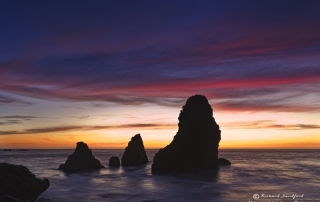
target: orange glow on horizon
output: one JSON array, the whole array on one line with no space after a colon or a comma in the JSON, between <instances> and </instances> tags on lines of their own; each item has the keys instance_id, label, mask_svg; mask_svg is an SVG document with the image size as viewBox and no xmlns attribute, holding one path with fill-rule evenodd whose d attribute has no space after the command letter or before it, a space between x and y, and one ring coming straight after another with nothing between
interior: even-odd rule
<instances>
[{"instance_id":1,"label":"orange glow on horizon","mask_svg":"<svg viewBox=\"0 0 320 202\"><path fill-rule=\"evenodd\" d=\"M5 138L1 137L0 140L1 141L0 146L1 149L74 149L76 146L76 142L82 141L88 144L91 149L123 149L127 146L130 139L124 138L107 141L104 140L99 142L99 141L92 139L85 135L77 137L69 138L68 139L59 137L53 138L38 138L40 137L25 138L25 135L14 135ZM221 140L220 144L219 149L320 149L320 138L312 140L311 137L303 140L297 138L290 141L280 140L274 141L270 141L270 139L258 140L248 140L226 141ZM146 149L158 149L163 148L173 140L148 140L144 140L144 145Z\"/></svg>"}]
</instances>

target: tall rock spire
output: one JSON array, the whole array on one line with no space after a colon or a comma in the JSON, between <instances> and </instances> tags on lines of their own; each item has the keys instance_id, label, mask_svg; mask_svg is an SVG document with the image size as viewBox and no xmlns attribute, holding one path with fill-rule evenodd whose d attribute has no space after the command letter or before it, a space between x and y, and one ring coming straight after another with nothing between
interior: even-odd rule
<instances>
[{"instance_id":1,"label":"tall rock spire","mask_svg":"<svg viewBox=\"0 0 320 202\"><path fill-rule=\"evenodd\" d=\"M148 163L148 159L146 154L142 139L140 135L141 134L138 134L133 137L132 137L130 142L129 142L127 148L126 146L125 151L122 157L121 162L122 166L129 166L140 165Z\"/></svg>"},{"instance_id":2,"label":"tall rock spire","mask_svg":"<svg viewBox=\"0 0 320 202\"><path fill-rule=\"evenodd\" d=\"M219 165L218 160L218 148L221 137L221 132L213 117L212 109L205 96L199 95L194 95L188 99L179 116L179 129L172 142L164 148L159 150L159 152L155 155L152 167L152 171L164 172L179 171L202 170L215 168Z\"/></svg>"}]
</instances>

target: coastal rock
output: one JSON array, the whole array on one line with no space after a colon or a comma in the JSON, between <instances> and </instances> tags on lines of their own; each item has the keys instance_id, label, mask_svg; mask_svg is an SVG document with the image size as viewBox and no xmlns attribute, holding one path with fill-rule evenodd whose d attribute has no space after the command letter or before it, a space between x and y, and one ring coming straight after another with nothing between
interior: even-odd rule
<instances>
[{"instance_id":1,"label":"coastal rock","mask_svg":"<svg viewBox=\"0 0 320 202\"><path fill-rule=\"evenodd\" d=\"M24 202L19 199L13 197L9 195L1 195L0 197L0 201L3 202Z\"/></svg>"},{"instance_id":2,"label":"coastal rock","mask_svg":"<svg viewBox=\"0 0 320 202\"><path fill-rule=\"evenodd\" d=\"M129 142L127 148L126 146L125 151L122 157L121 162L122 166L129 166L146 164L148 161L148 160L143 143L142 139L140 135L141 134L138 134L133 137L132 137L130 142Z\"/></svg>"},{"instance_id":3,"label":"coastal rock","mask_svg":"<svg viewBox=\"0 0 320 202\"><path fill-rule=\"evenodd\" d=\"M194 95L188 99L179 116L179 129L172 142L164 148L159 150L154 157L152 168L152 171L159 172L189 171L211 169L215 168L219 165L218 158L218 148L221 137L221 132L213 116L212 108L205 96L199 95Z\"/></svg>"},{"instance_id":4,"label":"coastal rock","mask_svg":"<svg viewBox=\"0 0 320 202\"><path fill-rule=\"evenodd\" d=\"M50 183L48 179L41 180L36 178L35 175L30 172L29 169L24 166L20 165L16 165L5 163L0 163L0 201L27 201L34 202L41 193L48 189Z\"/></svg>"},{"instance_id":5,"label":"coastal rock","mask_svg":"<svg viewBox=\"0 0 320 202\"><path fill-rule=\"evenodd\" d=\"M78 142L75 150L73 154L70 155L65 163L66 164L61 164L58 169L68 172L75 172L79 171L97 169L104 168L103 164L102 166L100 162L100 161L95 158L92 154L92 152L84 142Z\"/></svg>"},{"instance_id":6,"label":"coastal rock","mask_svg":"<svg viewBox=\"0 0 320 202\"><path fill-rule=\"evenodd\" d=\"M114 156L112 156L109 160L109 166L114 167L119 167L120 165L120 159L118 157Z\"/></svg>"},{"instance_id":7,"label":"coastal rock","mask_svg":"<svg viewBox=\"0 0 320 202\"><path fill-rule=\"evenodd\" d=\"M219 165L231 165L231 162L228 160L223 158L219 158L218 161Z\"/></svg>"}]
</instances>

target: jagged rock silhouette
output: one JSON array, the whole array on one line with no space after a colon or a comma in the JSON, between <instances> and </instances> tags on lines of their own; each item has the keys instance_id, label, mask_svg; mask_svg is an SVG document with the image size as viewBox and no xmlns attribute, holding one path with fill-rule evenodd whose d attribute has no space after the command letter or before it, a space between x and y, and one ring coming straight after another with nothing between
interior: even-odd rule
<instances>
[{"instance_id":1,"label":"jagged rock silhouette","mask_svg":"<svg viewBox=\"0 0 320 202\"><path fill-rule=\"evenodd\" d=\"M60 165L58 169L69 172L75 172L85 170L89 170L103 168L105 167L101 165L100 161L95 158L92 154L91 148L90 150L85 142L78 142L75 150L73 154L70 155L65 163Z\"/></svg>"},{"instance_id":2,"label":"jagged rock silhouette","mask_svg":"<svg viewBox=\"0 0 320 202\"><path fill-rule=\"evenodd\" d=\"M49 187L50 183L48 179L41 180L36 178L34 174L31 173L27 167L20 165L16 165L5 163L0 163L0 201L28 201L32 202L36 201L37 197Z\"/></svg>"},{"instance_id":3,"label":"jagged rock silhouette","mask_svg":"<svg viewBox=\"0 0 320 202\"><path fill-rule=\"evenodd\" d=\"M142 139L140 135L141 134L138 134L131 138L131 140L126 148L121 160L121 165L124 166L129 166L140 165L148 163L148 159L146 154Z\"/></svg>"},{"instance_id":4,"label":"jagged rock silhouette","mask_svg":"<svg viewBox=\"0 0 320 202\"><path fill-rule=\"evenodd\" d=\"M152 168L152 171L159 172L187 171L211 169L215 168L219 165L218 158L218 148L221 137L221 132L213 117L212 109L205 96L199 95L194 95L188 99L179 116L179 129L172 142L164 148L159 150L154 157Z\"/></svg>"}]
</instances>

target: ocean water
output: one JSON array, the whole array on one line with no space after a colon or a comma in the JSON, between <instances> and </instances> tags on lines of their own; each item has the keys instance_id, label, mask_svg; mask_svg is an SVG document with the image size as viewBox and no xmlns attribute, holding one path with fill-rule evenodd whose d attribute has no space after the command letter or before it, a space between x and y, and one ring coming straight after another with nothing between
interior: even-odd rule
<instances>
[{"instance_id":1,"label":"ocean water","mask_svg":"<svg viewBox=\"0 0 320 202\"><path fill-rule=\"evenodd\" d=\"M100 170L68 174L58 170L59 164L64 163L73 150L46 150L16 151L0 151L0 162L4 162L26 166L39 178L49 178L51 185L39 198L38 202L71 202L82 201L87 202L110 201L114 202L121 201L151 201L155 202L168 201L254 201L253 195L257 193L259 197L256 201L318 201L320 197L320 150L219 150L219 157L226 158L232 162L232 166L222 166L218 169L210 171L167 174L155 174L151 172L151 168L153 157L158 150L146 150L150 162L146 165L140 166L113 168L108 168L108 159L114 155L121 158L124 150L117 150L105 149L103 150L92 150L94 155L106 168ZM293 199L292 194L298 195Z\"/></svg>"}]
</instances>

